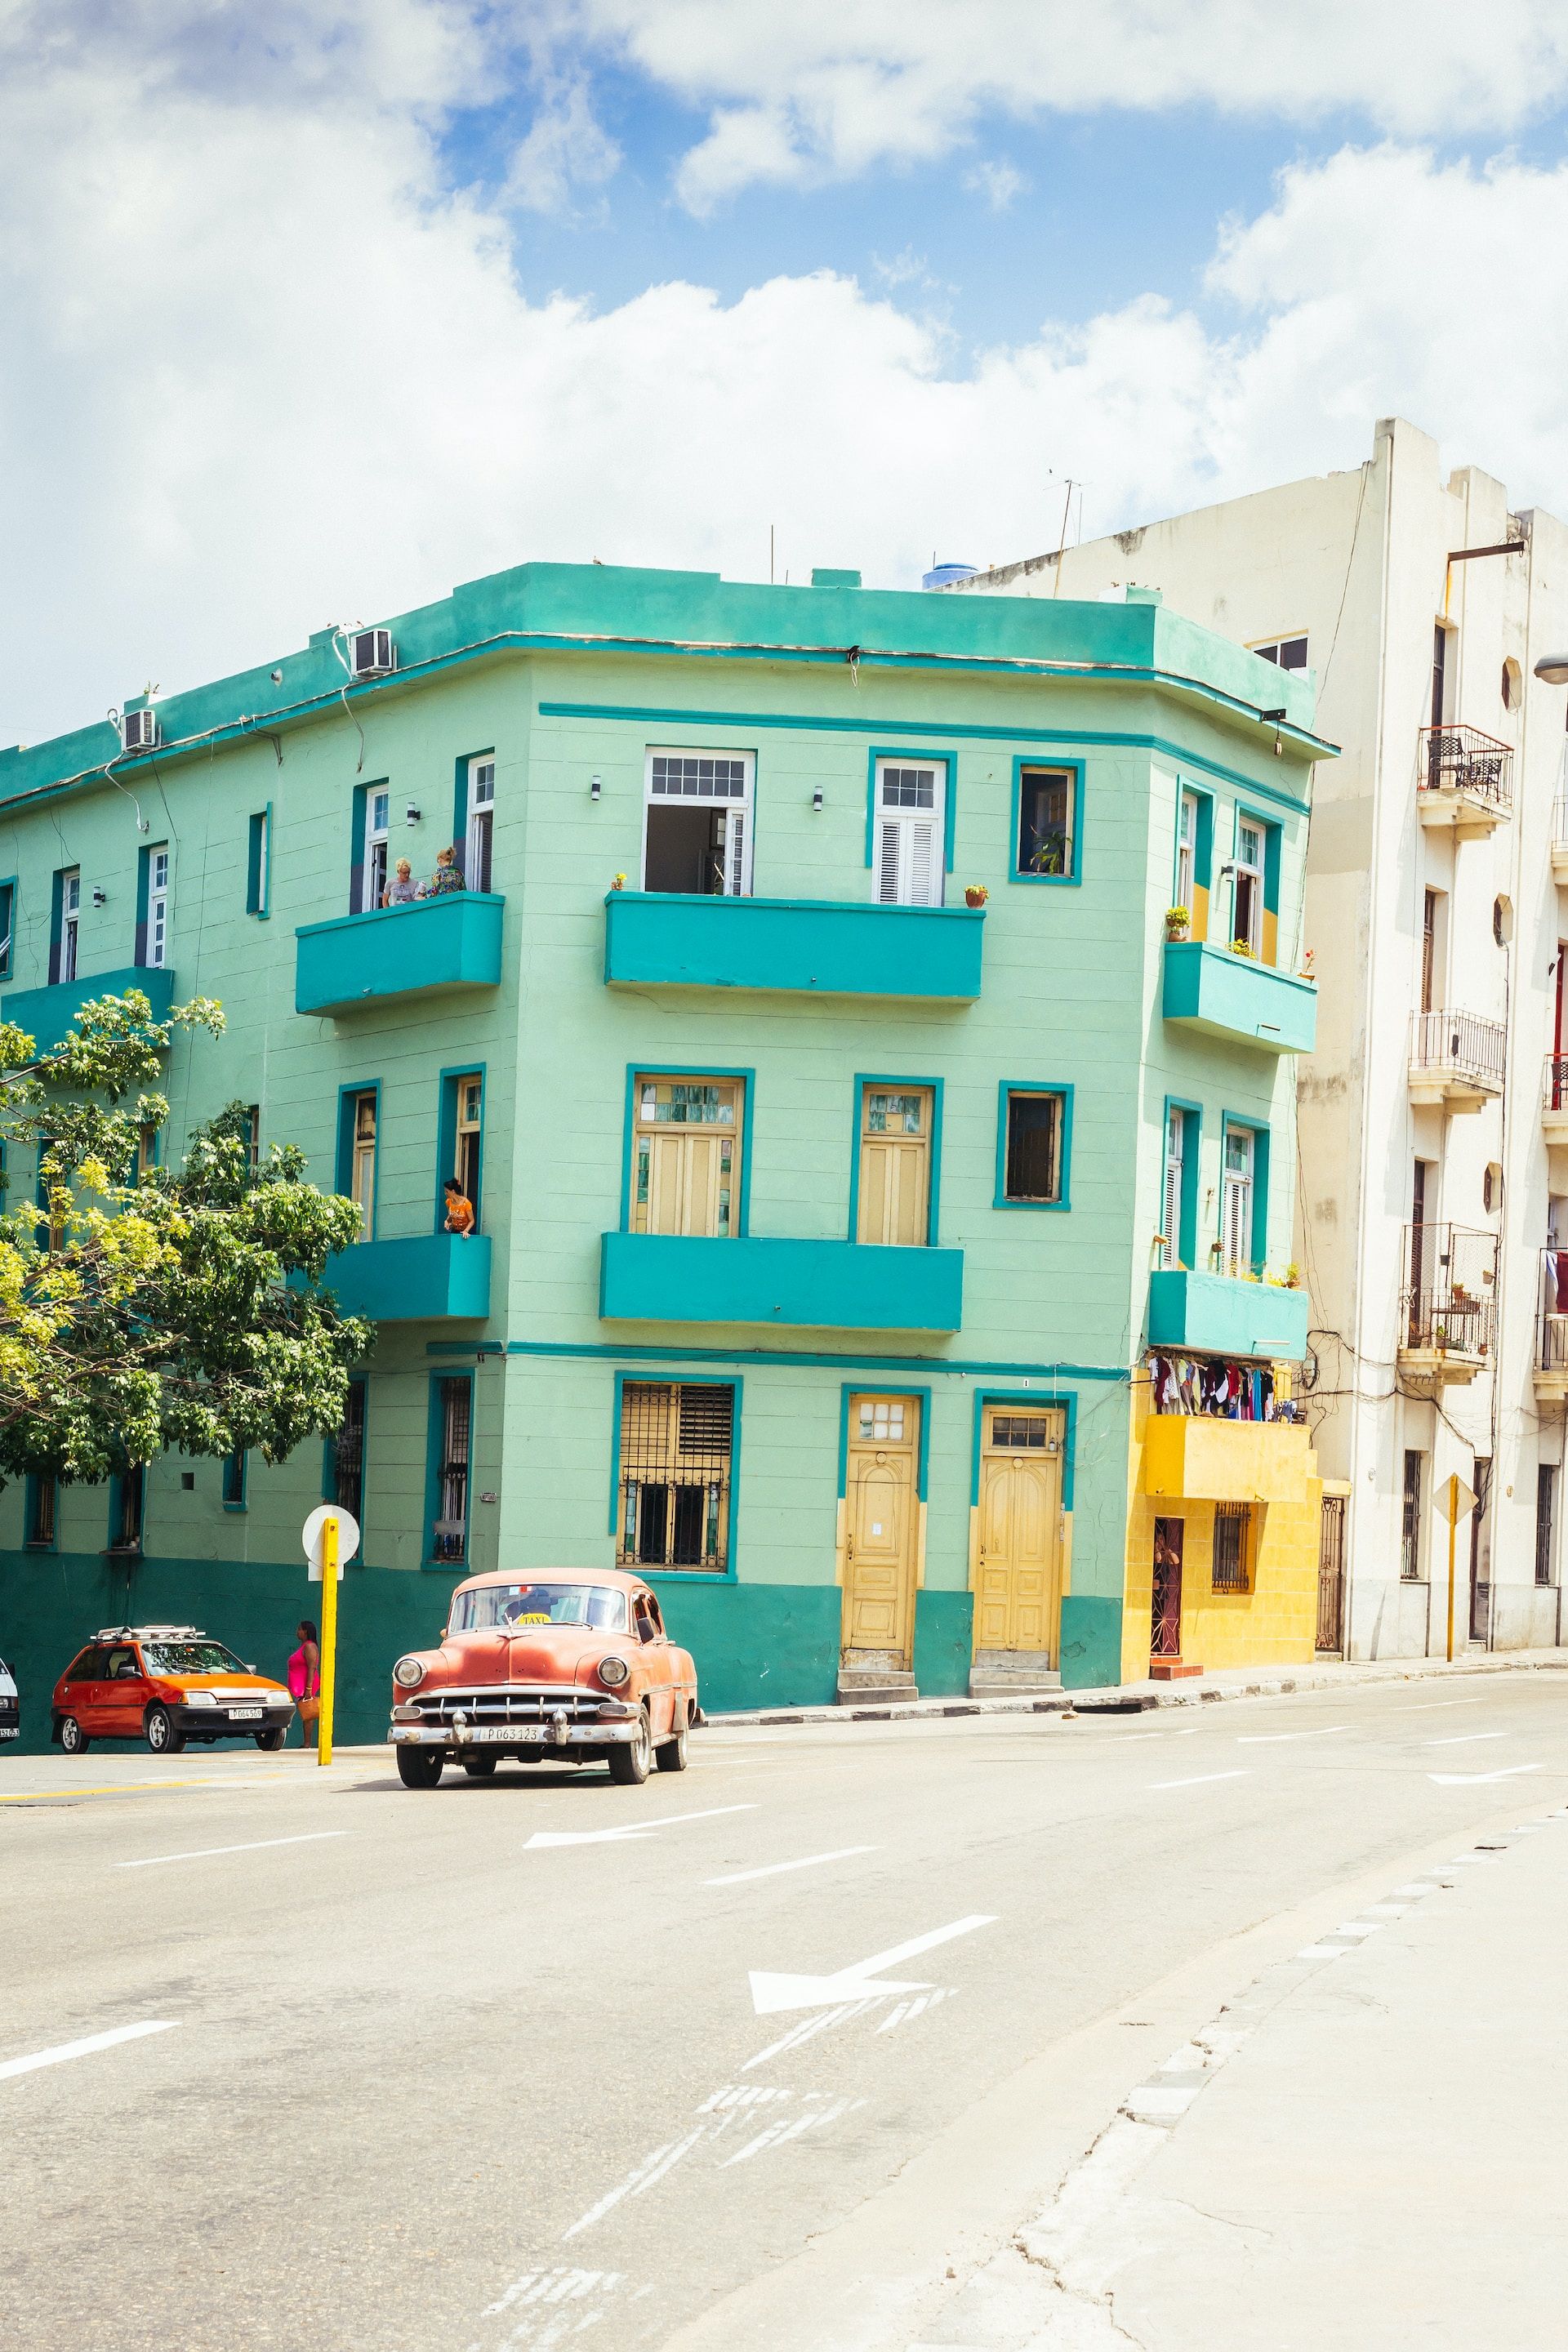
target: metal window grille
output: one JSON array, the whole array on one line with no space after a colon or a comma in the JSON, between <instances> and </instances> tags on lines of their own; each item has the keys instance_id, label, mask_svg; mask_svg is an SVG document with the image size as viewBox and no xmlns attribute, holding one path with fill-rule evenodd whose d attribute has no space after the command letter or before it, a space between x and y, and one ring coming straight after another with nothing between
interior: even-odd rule
<instances>
[{"instance_id":1,"label":"metal window grille","mask_svg":"<svg viewBox=\"0 0 1568 2352\"><path fill-rule=\"evenodd\" d=\"M332 1499L363 1527L366 1391L363 1379L350 1381L344 1417L332 1442Z\"/></svg>"},{"instance_id":2,"label":"metal window grille","mask_svg":"<svg viewBox=\"0 0 1568 2352\"><path fill-rule=\"evenodd\" d=\"M1435 1223L1414 1222L1404 1228L1400 1344L1404 1349L1484 1360L1491 1356L1495 1340L1498 1237L1494 1233Z\"/></svg>"},{"instance_id":3,"label":"metal window grille","mask_svg":"<svg viewBox=\"0 0 1568 2352\"><path fill-rule=\"evenodd\" d=\"M140 1551L142 1538L145 1472L142 1465L133 1465L119 1477L116 1486L116 1511L111 1549L123 1551Z\"/></svg>"},{"instance_id":4,"label":"metal window grille","mask_svg":"<svg viewBox=\"0 0 1568 2352\"><path fill-rule=\"evenodd\" d=\"M30 1545L50 1545L55 1541L58 1483L53 1476L39 1475L33 1481L30 1496L30 1511L26 1540Z\"/></svg>"},{"instance_id":5,"label":"metal window grille","mask_svg":"<svg viewBox=\"0 0 1568 2352\"><path fill-rule=\"evenodd\" d=\"M1404 1459L1401 1560L1401 1580L1416 1581L1420 1577L1420 1522L1423 1476L1423 1454L1417 1450L1405 1450Z\"/></svg>"},{"instance_id":6,"label":"metal window grille","mask_svg":"<svg viewBox=\"0 0 1568 2352\"><path fill-rule=\"evenodd\" d=\"M1553 1547L1556 1465L1542 1464L1538 1465L1535 1539L1534 1580L1537 1587L1549 1587L1553 1581Z\"/></svg>"},{"instance_id":7,"label":"metal window grille","mask_svg":"<svg viewBox=\"0 0 1568 2352\"><path fill-rule=\"evenodd\" d=\"M624 1568L683 1569L716 1573L727 1569L733 1443L734 1389L723 1384L669 1385L627 1381L622 1396L617 1564Z\"/></svg>"},{"instance_id":8,"label":"metal window grille","mask_svg":"<svg viewBox=\"0 0 1568 2352\"><path fill-rule=\"evenodd\" d=\"M746 789L746 769L744 761L736 758L655 755L651 762L651 789L654 795L719 800L744 800Z\"/></svg>"},{"instance_id":9,"label":"metal window grille","mask_svg":"<svg viewBox=\"0 0 1568 2352\"><path fill-rule=\"evenodd\" d=\"M1318 1653L1337 1653L1342 1650L1346 1499L1343 1496L1324 1496L1321 1500L1317 1622L1315 1646Z\"/></svg>"},{"instance_id":10,"label":"metal window grille","mask_svg":"<svg viewBox=\"0 0 1568 2352\"><path fill-rule=\"evenodd\" d=\"M1504 811L1511 806L1511 747L1468 725L1434 725L1420 730L1421 752L1418 775L1419 791L1459 791Z\"/></svg>"},{"instance_id":11,"label":"metal window grille","mask_svg":"<svg viewBox=\"0 0 1568 2352\"><path fill-rule=\"evenodd\" d=\"M437 1515L433 1531L432 1558L437 1561L460 1562L466 1556L471 1433L471 1383L461 1377L440 1381L441 1448L438 1467Z\"/></svg>"},{"instance_id":12,"label":"metal window grille","mask_svg":"<svg viewBox=\"0 0 1568 2352\"><path fill-rule=\"evenodd\" d=\"M1250 1591L1249 1569L1250 1507L1244 1504L1220 1502L1215 1505L1210 1586L1215 1592L1245 1593Z\"/></svg>"},{"instance_id":13,"label":"metal window grille","mask_svg":"<svg viewBox=\"0 0 1568 2352\"><path fill-rule=\"evenodd\" d=\"M1568 1372L1568 1250L1552 1244L1541 1252L1540 1296L1537 1314L1536 1368L1543 1372Z\"/></svg>"}]
</instances>

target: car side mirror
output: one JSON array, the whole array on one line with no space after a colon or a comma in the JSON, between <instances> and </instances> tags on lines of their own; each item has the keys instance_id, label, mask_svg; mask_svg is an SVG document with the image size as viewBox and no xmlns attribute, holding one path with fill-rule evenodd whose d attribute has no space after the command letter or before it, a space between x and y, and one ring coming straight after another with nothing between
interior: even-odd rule
<instances>
[{"instance_id":1,"label":"car side mirror","mask_svg":"<svg viewBox=\"0 0 1568 2352\"><path fill-rule=\"evenodd\" d=\"M253 1674L257 1673L258 1670L254 1662L248 1662L245 1670Z\"/></svg>"}]
</instances>

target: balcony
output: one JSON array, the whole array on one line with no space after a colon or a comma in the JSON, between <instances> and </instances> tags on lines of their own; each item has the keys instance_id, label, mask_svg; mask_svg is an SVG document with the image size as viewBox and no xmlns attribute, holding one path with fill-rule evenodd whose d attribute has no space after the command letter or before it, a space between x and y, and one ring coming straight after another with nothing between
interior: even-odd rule
<instances>
[{"instance_id":1,"label":"balcony","mask_svg":"<svg viewBox=\"0 0 1568 2352\"><path fill-rule=\"evenodd\" d=\"M501 976L503 898L497 894L464 891L301 927L296 930L296 1010L301 1013L346 1014L373 1005L467 989L496 986Z\"/></svg>"},{"instance_id":2,"label":"balcony","mask_svg":"<svg viewBox=\"0 0 1568 2352\"><path fill-rule=\"evenodd\" d=\"M980 997L984 909L892 907L869 903L619 891L606 896L605 979L609 985L718 988L968 1003Z\"/></svg>"},{"instance_id":3,"label":"balcony","mask_svg":"<svg viewBox=\"0 0 1568 2352\"><path fill-rule=\"evenodd\" d=\"M1306 1351L1310 1303L1306 1291L1234 1276L1204 1274L1173 1269L1153 1272L1149 1281L1148 1340L1150 1347L1262 1360L1300 1360Z\"/></svg>"},{"instance_id":4,"label":"balcony","mask_svg":"<svg viewBox=\"0 0 1568 2352\"><path fill-rule=\"evenodd\" d=\"M1538 1402L1568 1402L1568 1252L1549 1247L1541 1252L1540 1282L1533 1372L1534 1391Z\"/></svg>"},{"instance_id":5,"label":"balcony","mask_svg":"<svg viewBox=\"0 0 1568 2352\"><path fill-rule=\"evenodd\" d=\"M39 1055L52 1051L69 1034L74 1015L83 1003L108 995L122 996L136 988L149 998L154 1020L163 1021L174 1001L174 975L169 968L128 967L26 992L0 992L0 1017L33 1035Z\"/></svg>"},{"instance_id":6,"label":"balcony","mask_svg":"<svg viewBox=\"0 0 1568 2352\"><path fill-rule=\"evenodd\" d=\"M1548 1055L1545 1062L1542 1102L1542 1128L1543 1139L1550 1148L1568 1147L1568 1056Z\"/></svg>"},{"instance_id":7,"label":"balcony","mask_svg":"<svg viewBox=\"0 0 1568 2352\"><path fill-rule=\"evenodd\" d=\"M1553 877L1559 883L1568 883L1568 795L1560 793L1554 800L1550 855Z\"/></svg>"},{"instance_id":8,"label":"balcony","mask_svg":"<svg viewBox=\"0 0 1568 2352\"><path fill-rule=\"evenodd\" d=\"M1155 1500L1190 1499L1266 1504L1306 1504L1310 1498L1309 1482L1316 1468L1310 1430L1286 1423L1248 1423L1203 1415L1153 1414L1146 1421L1143 1441L1143 1492Z\"/></svg>"},{"instance_id":9,"label":"balcony","mask_svg":"<svg viewBox=\"0 0 1568 2352\"><path fill-rule=\"evenodd\" d=\"M1407 1223L1403 1234L1397 1369L1405 1388L1431 1395L1448 1386L1469 1384L1494 1360L1496 1331L1496 1278L1498 1238L1495 1234L1443 1223Z\"/></svg>"},{"instance_id":10,"label":"balcony","mask_svg":"<svg viewBox=\"0 0 1568 2352\"><path fill-rule=\"evenodd\" d=\"M961 1325L963 1255L961 1250L761 1237L717 1238L609 1233L603 1237L599 1313L605 1319L689 1324L741 1324L889 1331L952 1332Z\"/></svg>"},{"instance_id":11,"label":"balcony","mask_svg":"<svg viewBox=\"0 0 1568 2352\"><path fill-rule=\"evenodd\" d=\"M1418 817L1423 825L1450 832L1457 842L1486 838L1512 814L1511 747L1468 726L1447 725L1421 730L1416 799Z\"/></svg>"},{"instance_id":12,"label":"balcony","mask_svg":"<svg viewBox=\"0 0 1568 2352\"><path fill-rule=\"evenodd\" d=\"M1438 1108L1449 1113L1472 1113L1503 1092L1507 1030L1501 1024L1454 1010L1416 1013L1413 1017L1408 1082L1410 1099L1414 1106Z\"/></svg>"},{"instance_id":13,"label":"balcony","mask_svg":"<svg viewBox=\"0 0 1568 2352\"><path fill-rule=\"evenodd\" d=\"M463 1236L440 1233L362 1243L329 1258L324 1277L344 1311L382 1322L479 1320L489 1316L492 1243L488 1235Z\"/></svg>"},{"instance_id":14,"label":"balcony","mask_svg":"<svg viewBox=\"0 0 1568 2352\"><path fill-rule=\"evenodd\" d=\"M1165 943L1162 1010L1165 1020L1207 1035L1279 1054L1310 1053L1315 1044L1317 992L1315 984L1226 949L1189 940Z\"/></svg>"}]
</instances>

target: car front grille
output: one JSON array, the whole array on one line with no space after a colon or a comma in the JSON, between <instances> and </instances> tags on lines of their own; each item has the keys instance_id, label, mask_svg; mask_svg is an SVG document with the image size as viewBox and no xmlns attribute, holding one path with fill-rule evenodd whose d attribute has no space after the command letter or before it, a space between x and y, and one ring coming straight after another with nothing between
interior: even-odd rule
<instances>
[{"instance_id":1,"label":"car front grille","mask_svg":"<svg viewBox=\"0 0 1568 2352\"><path fill-rule=\"evenodd\" d=\"M408 1700L419 1721L431 1725L449 1726L456 1712L463 1713L471 1726L534 1726L550 1723L556 1715L564 1714L569 1727L594 1723L605 1700L595 1694L538 1686L489 1685L474 1690L442 1689L424 1696L415 1694Z\"/></svg>"}]
</instances>

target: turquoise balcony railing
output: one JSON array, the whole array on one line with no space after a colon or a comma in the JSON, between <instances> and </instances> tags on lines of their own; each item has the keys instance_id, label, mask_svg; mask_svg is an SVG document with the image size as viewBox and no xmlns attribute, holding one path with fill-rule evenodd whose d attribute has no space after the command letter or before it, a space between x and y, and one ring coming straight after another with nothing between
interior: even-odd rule
<instances>
[{"instance_id":1,"label":"turquoise balcony railing","mask_svg":"<svg viewBox=\"0 0 1568 2352\"><path fill-rule=\"evenodd\" d=\"M889 907L870 903L619 891L606 897L605 978L611 984L721 988L969 1002L980 997L984 909Z\"/></svg>"},{"instance_id":2,"label":"turquoise balcony railing","mask_svg":"<svg viewBox=\"0 0 1568 2352\"><path fill-rule=\"evenodd\" d=\"M963 1251L763 1237L713 1238L609 1233L603 1237L600 1313L605 1319L692 1324L741 1324L903 1331L954 1331L962 1324Z\"/></svg>"},{"instance_id":3,"label":"turquoise balcony railing","mask_svg":"<svg viewBox=\"0 0 1568 2352\"><path fill-rule=\"evenodd\" d=\"M499 894L462 891L408 904L300 927L296 933L296 1009L302 1013L343 1013L377 1003L461 989L495 986L501 979L503 898Z\"/></svg>"},{"instance_id":4,"label":"turquoise balcony railing","mask_svg":"<svg viewBox=\"0 0 1568 2352\"><path fill-rule=\"evenodd\" d=\"M462 1236L442 1233L361 1243L328 1259L324 1280L345 1311L378 1321L479 1320L489 1315L492 1244L489 1235Z\"/></svg>"},{"instance_id":5,"label":"turquoise balcony railing","mask_svg":"<svg viewBox=\"0 0 1568 2352\"><path fill-rule=\"evenodd\" d=\"M1163 1012L1165 1019L1206 1034L1252 1045L1272 1053L1310 1053L1315 1045L1317 992L1315 985L1251 958L1198 941L1172 941L1164 947Z\"/></svg>"},{"instance_id":6,"label":"turquoise balcony railing","mask_svg":"<svg viewBox=\"0 0 1568 2352\"><path fill-rule=\"evenodd\" d=\"M174 1000L174 976L169 968L128 967L25 992L0 991L0 1017L33 1035L39 1054L53 1050L69 1032L74 1014L84 1003L108 995L122 996L134 988L147 995L155 1019L163 1020Z\"/></svg>"},{"instance_id":7,"label":"turquoise balcony railing","mask_svg":"<svg viewBox=\"0 0 1568 2352\"><path fill-rule=\"evenodd\" d=\"M1151 1276L1148 1315L1148 1340L1152 1347L1214 1353L1233 1357L1300 1360L1306 1351L1310 1301L1305 1290L1230 1276L1163 1269Z\"/></svg>"}]
</instances>

